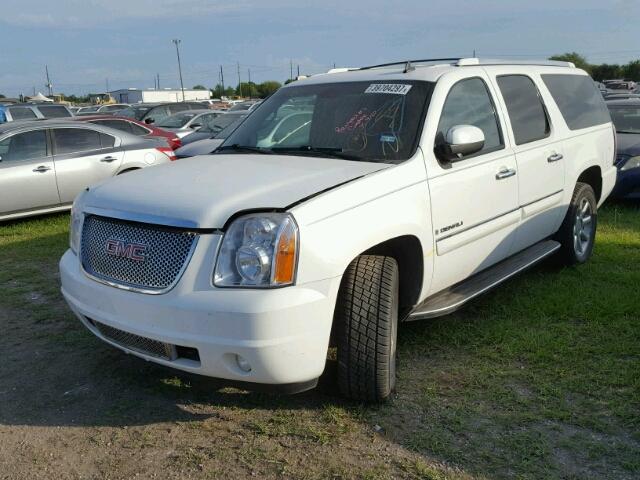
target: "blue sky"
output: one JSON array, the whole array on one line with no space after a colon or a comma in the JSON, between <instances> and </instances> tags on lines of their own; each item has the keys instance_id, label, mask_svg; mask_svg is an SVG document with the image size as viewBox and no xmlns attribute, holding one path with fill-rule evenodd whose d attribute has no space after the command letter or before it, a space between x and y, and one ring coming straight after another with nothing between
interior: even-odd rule
<instances>
[{"instance_id":1,"label":"blue sky","mask_svg":"<svg viewBox=\"0 0 640 480\"><path fill-rule=\"evenodd\" d=\"M569 51L583 52L591 62L624 62L640 57L640 0L445 0L326 0L314 2L302 0L20 0L2 0L0 23L0 93L11 96L45 90L44 65L48 64L55 91L80 94L105 90L107 78L111 89L131 87L152 88L155 74L160 73L161 87L174 87L179 84L173 38L180 38L185 88L201 83L210 86L217 84L219 66L223 65L226 83L237 84L236 62L240 62L242 80L246 81L249 67L253 81L272 79L282 81L289 77L289 61L300 65L301 73L317 73L333 66L355 66L401 59L471 55L475 48L479 56L515 56L533 58Z\"/></svg>"}]
</instances>

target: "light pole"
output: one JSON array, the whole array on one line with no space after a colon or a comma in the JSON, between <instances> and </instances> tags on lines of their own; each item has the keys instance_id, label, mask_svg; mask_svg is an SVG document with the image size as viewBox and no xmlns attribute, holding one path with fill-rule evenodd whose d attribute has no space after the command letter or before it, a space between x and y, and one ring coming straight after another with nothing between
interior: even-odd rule
<instances>
[{"instance_id":1,"label":"light pole","mask_svg":"<svg viewBox=\"0 0 640 480\"><path fill-rule=\"evenodd\" d=\"M183 103L185 100L184 88L181 69L180 55L179 52L179 45L182 41L178 39L174 39L171 41L175 44L176 48L177 58L178 62L179 74L181 88Z\"/></svg>"}]
</instances>

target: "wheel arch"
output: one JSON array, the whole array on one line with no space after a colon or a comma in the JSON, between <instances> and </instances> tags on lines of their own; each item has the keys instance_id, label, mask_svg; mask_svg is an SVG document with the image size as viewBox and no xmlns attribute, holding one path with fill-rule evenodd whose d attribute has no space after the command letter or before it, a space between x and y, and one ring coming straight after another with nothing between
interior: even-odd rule
<instances>
[{"instance_id":1,"label":"wheel arch","mask_svg":"<svg viewBox=\"0 0 640 480\"><path fill-rule=\"evenodd\" d=\"M599 203L601 198L602 192L602 171L600 167L595 165L587 168L581 172L577 179L577 182L589 184L593 189L596 196L597 203Z\"/></svg>"}]
</instances>

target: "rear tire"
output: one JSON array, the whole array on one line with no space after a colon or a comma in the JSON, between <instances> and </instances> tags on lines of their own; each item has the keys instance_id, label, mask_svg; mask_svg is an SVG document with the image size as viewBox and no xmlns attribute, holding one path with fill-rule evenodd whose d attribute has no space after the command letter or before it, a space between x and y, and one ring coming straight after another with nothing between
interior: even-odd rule
<instances>
[{"instance_id":1,"label":"rear tire","mask_svg":"<svg viewBox=\"0 0 640 480\"><path fill-rule=\"evenodd\" d=\"M338 374L339 389L344 396L354 400L366 402L379 402L388 398L395 388L396 376L396 352L398 313L399 271L396 260L390 257L369 255L361 255L350 264L342 280L336 309Z\"/></svg>"},{"instance_id":2,"label":"rear tire","mask_svg":"<svg viewBox=\"0 0 640 480\"><path fill-rule=\"evenodd\" d=\"M558 254L558 259L566 265L573 265L585 263L591 257L594 245L597 225L597 202L593 188L589 184L577 182L565 219L554 238L562 244Z\"/></svg>"}]
</instances>

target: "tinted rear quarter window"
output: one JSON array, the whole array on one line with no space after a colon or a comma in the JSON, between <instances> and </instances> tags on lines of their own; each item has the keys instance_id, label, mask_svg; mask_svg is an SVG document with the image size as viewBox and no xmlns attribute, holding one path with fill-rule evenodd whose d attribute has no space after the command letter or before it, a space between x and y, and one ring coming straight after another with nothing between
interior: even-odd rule
<instances>
[{"instance_id":1,"label":"tinted rear quarter window","mask_svg":"<svg viewBox=\"0 0 640 480\"><path fill-rule=\"evenodd\" d=\"M131 123L130 124L131 132L135 135L139 136L143 136L149 134L150 132L146 129L138 125Z\"/></svg>"},{"instance_id":2,"label":"tinted rear quarter window","mask_svg":"<svg viewBox=\"0 0 640 480\"><path fill-rule=\"evenodd\" d=\"M611 121L609 113L602 96L591 78L583 75L551 74L543 74L542 78L559 108L570 130L576 130L604 124Z\"/></svg>"},{"instance_id":3,"label":"tinted rear quarter window","mask_svg":"<svg viewBox=\"0 0 640 480\"><path fill-rule=\"evenodd\" d=\"M131 126L130 122L125 121L121 120L97 120L90 122L96 124L101 125L129 133L131 133Z\"/></svg>"},{"instance_id":4,"label":"tinted rear quarter window","mask_svg":"<svg viewBox=\"0 0 640 480\"><path fill-rule=\"evenodd\" d=\"M37 118L36 114L30 108L20 107L8 108L11 115L14 120L28 119L32 119Z\"/></svg>"},{"instance_id":5,"label":"tinted rear quarter window","mask_svg":"<svg viewBox=\"0 0 640 480\"><path fill-rule=\"evenodd\" d=\"M536 86L531 78L523 75L498 76L497 80L500 90L505 101L517 146L545 138L550 134L550 127L546 112Z\"/></svg>"},{"instance_id":6,"label":"tinted rear quarter window","mask_svg":"<svg viewBox=\"0 0 640 480\"><path fill-rule=\"evenodd\" d=\"M43 106L37 107L45 118L57 118L70 117L72 116L68 110L64 106L56 105L52 105L48 106Z\"/></svg>"}]
</instances>

